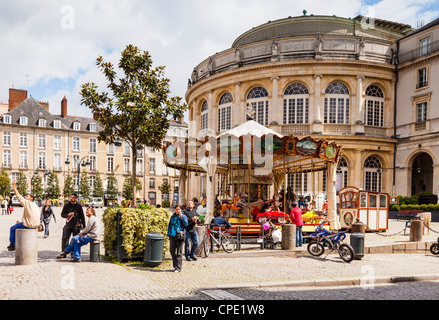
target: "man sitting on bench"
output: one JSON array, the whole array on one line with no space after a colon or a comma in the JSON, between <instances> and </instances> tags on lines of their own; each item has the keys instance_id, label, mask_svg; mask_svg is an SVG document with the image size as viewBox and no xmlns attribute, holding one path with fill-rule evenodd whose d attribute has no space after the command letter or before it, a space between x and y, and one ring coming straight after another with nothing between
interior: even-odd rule
<instances>
[{"instance_id":1,"label":"man sitting on bench","mask_svg":"<svg viewBox=\"0 0 439 320\"><path fill-rule=\"evenodd\" d=\"M216 214L218 215L211 221L211 225L214 226L230 228L231 226L231 224L224 218L223 217L223 213L224 212L220 211Z\"/></svg>"}]
</instances>

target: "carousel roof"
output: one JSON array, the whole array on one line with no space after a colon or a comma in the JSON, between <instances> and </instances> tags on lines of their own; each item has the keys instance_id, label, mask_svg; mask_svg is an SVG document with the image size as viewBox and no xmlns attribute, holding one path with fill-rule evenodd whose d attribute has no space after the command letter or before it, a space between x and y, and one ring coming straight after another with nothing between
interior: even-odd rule
<instances>
[{"instance_id":1,"label":"carousel roof","mask_svg":"<svg viewBox=\"0 0 439 320\"><path fill-rule=\"evenodd\" d=\"M309 172L326 170L328 162L337 162L341 156L342 147L333 142L322 139L316 139L310 136L301 138L292 135L284 136L254 121L250 120L217 136L206 136L204 140L197 140L193 138L188 138L172 142L163 147L164 158L167 166L182 170L197 172L206 172L206 158L216 160L216 173L226 173L230 170L243 169L269 169L270 173L277 174L299 172Z\"/></svg>"}]
</instances>

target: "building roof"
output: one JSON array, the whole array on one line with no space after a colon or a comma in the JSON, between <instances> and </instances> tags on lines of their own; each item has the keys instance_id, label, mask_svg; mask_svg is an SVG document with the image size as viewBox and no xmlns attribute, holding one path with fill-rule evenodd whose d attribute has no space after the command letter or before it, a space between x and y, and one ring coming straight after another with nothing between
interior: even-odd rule
<instances>
[{"instance_id":1,"label":"building roof","mask_svg":"<svg viewBox=\"0 0 439 320\"><path fill-rule=\"evenodd\" d=\"M54 115L49 112L45 109L31 96L21 103L15 108L4 114L10 114L12 118L10 123L18 126L21 116L25 116L28 118L28 122L27 126L34 127L39 127L39 119L46 119L46 128L54 128L54 120L61 120L61 129L68 130L73 130L73 122L80 122L80 131L90 131L89 127L91 123L96 123L96 131L100 131L101 127L98 121L94 120L93 118L89 118L76 116L68 116L64 118L60 115Z\"/></svg>"},{"instance_id":2,"label":"building roof","mask_svg":"<svg viewBox=\"0 0 439 320\"><path fill-rule=\"evenodd\" d=\"M232 48L252 43L279 38L298 36L315 36L316 34L329 35L356 35L378 37L382 37L384 32L386 38L390 38L394 40L400 38L413 30L410 25L398 23L380 19L364 17L360 15L354 18L346 18L334 16L312 15L304 15L296 17L290 17L273 21L269 21L265 24L255 27L239 36L232 44ZM373 24L374 28L365 29L361 27L361 23Z\"/></svg>"},{"instance_id":3,"label":"building roof","mask_svg":"<svg viewBox=\"0 0 439 320\"><path fill-rule=\"evenodd\" d=\"M402 40L408 38L414 35L424 31L435 26L439 25L439 18L436 19L420 28L410 33L403 38L399 40Z\"/></svg>"}]
</instances>

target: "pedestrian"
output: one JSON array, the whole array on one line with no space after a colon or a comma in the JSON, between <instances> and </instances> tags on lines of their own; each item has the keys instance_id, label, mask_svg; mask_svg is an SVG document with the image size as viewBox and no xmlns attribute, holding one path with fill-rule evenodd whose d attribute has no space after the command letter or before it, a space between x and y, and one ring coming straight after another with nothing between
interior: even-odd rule
<instances>
[{"instance_id":1,"label":"pedestrian","mask_svg":"<svg viewBox=\"0 0 439 320\"><path fill-rule=\"evenodd\" d=\"M173 262L174 272L180 272L182 268L183 254L183 247L185 243L185 228L188 224L187 216L183 214L182 210L180 205L176 205L174 214L171 217L168 225L168 229L167 234L169 238L170 242L170 253L172 257Z\"/></svg>"},{"instance_id":2,"label":"pedestrian","mask_svg":"<svg viewBox=\"0 0 439 320\"><path fill-rule=\"evenodd\" d=\"M94 209L90 207L86 211L86 215L88 218L87 226L83 229L78 234L73 237L70 243L57 258L59 259L66 258L67 254L73 252L74 256L74 262L81 262L81 247L88 244L90 242L98 240L99 228L99 223Z\"/></svg>"},{"instance_id":3,"label":"pedestrian","mask_svg":"<svg viewBox=\"0 0 439 320\"><path fill-rule=\"evenodd\" d=\"M7 210L7 214L12 214L13 210L12 197L8 197L8 203Z\"/></svg>"},{"instance_id":4,"label":"pedestrian","mask_svg":"<svg viewBox=\"0 0 439 320\"><path fill-rule=\"evenodd\" d=\"M15 250L15 233L16 229L35 229L39 227L40 223L40 211L37 205L34 201L34 195L28 194L24 197L20 195L16 187L16 180L14 179L12 184L14 192L18 200L24 209L22 218L22 222L18 222L10 228L10 234L9 238L10 244L7 248L10 252Z\"/></svg>"},{"instance_id":5,"label":"pedestrian","mask_svg":"<svg viewBox=\"0 0 439 320\"><path fill-rule=\"evenodd\" d=\"M40 220L40 222L44 224L44 238L47 238L49 235L49 226L52 216L56 224L56 218L52 209L51 203L52 205L52 203L50 199L46 199L45 204L42 208Z\"/></svg>"},{"instance_id":6,"label":"pedestrian","mask_svg":"<svg viewBox=\"0 0 439 320\"><path fill-rule=\"evenodd\" d=\"M290 213L290 217L292 222L296 225L296 247L301 247L303 243L303 236L302 231L303 227L302 210L298 207L296 202L292 202L292 209Z\"/></svg>"},{"instance_id":7,"label":"pedestrian","mask_svg":"<svg viewBox=\"0 0 439 320\"><path fill-rule=\"evenodd\" d=\"M61 249L63 252L69 244L70 236L74 236L78 235L80 231L85 225L85 218L82 206L78 203L78 196L76 193L72 193L69 198L70 202L65 204L63 208L61 213L61 217L66 219L66 223L63 228Z\"/></svg>"},{"instance_id":8,"label":"pedestrian","mask_svg":"<svg viewBox=\"0 0 439 320\"><path fill-rule=\"evenodd\" d=\"M7 212L8 202L7 198L4 198L1 203L2 213L2 215L7 215Z\"/></svg>"},{"instance_id":9,"label":"pedestrian","mask_svg":"<svg viewBox=\"0 0 439 320\"><path fill-rule=\"evenodd\" d=\"M186 260L191 262L191 259L195 261L197 260L195 252L198 246L199 242L198 235L196 229L196 224L199 220L197 210L196 212L194 201L190 200L187 208L184 212L184 215L186 215L188 221L188 225L186 229L185 252ZM190 245L192 241L192 247Z\"/></svg>"}]
</instances>

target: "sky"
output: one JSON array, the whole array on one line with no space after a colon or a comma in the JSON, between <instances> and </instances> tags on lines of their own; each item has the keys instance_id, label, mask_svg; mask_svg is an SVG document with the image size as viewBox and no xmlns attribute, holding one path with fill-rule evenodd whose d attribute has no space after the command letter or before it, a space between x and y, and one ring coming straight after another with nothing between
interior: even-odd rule
<instances>
[{"instance_id":1,"label":"sky","mask_svg":"<svg viewBox=\"0 0 439 320\"><path fill-rule=\"evenodd\" d=\"M51 114L60 114L61 100L65 95L68 101L68 115L91 117L90 109L81 105L80 86L88 82L95 82L99 87L99 91L106 91L106 81L96 66L96 58L101 55L105 60L117 65L122 51L129 43L150 52L154 66L162 65L166 67L165 76L171 80L171 96L185 97L188 79L194 67L213 54L230 48L236 38L253 27L275 20L302 15L303 10L307 10L307 14L336 16L352 18L360 14L391 21L417 26L418 21L423 21L425 25L439 17L439 0L297 0L293 1L277 0L131 0L60 0L1 0L0 5L0 101L8 102L9 88L25 89L36 100L49 102Z\"/></svg>"}]
</instances>

